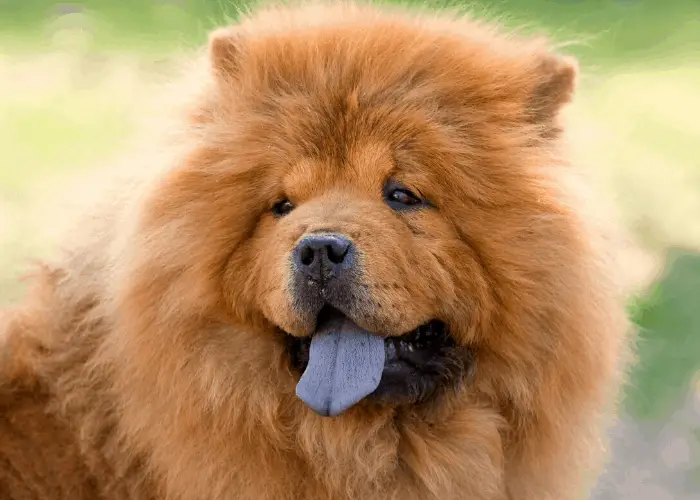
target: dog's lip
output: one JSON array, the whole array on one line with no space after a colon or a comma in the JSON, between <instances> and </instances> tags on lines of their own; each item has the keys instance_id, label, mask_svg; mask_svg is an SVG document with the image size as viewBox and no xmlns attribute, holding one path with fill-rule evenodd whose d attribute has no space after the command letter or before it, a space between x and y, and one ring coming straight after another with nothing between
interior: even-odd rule
<instances>
[{"instance_id":1,"label":"dog's lip","mask_svg":"<svg viewBox=\"0 0 700 500\"><path fill-rule=\"evenodd\" d=\"M381 336L385 337L388 349L401 347L410 352L414 349L427 347L427 344L431 344L438 343L443 345L452 343L446 323L438 319L432 319L403 334L399 335L386 334ZM318 315L313 332L307 335L300 336L292 334L278 327L278 330L285 335L310 342L315 332L323 328L324 325L339 318L346 318L347 316L341 311L330 306L325 306Z\"/></svg>"},{"instance_id":2,"label":"dog's lip","mask_svg":"<svg viewBox=\"0 0 700 500\"><path fill-rule=\"evenodd\" d=\"M471 349L461 345L452 335L446 322L434 319L402 335L394 336L383 334L375 334L383 340L385 356L379 387L367 397L376 402L391 404L417 404L431 397L434 392L448 387L449 381L458 378L472 376L474 363ZM323 333L334 328L333 324L324 324L324 321L333 321L352 331L359 325L348 326L349 317L335 311L325 311L316 323L322 326L318 329L314 329L314 333L303 335L291 335L278 328L291 364L292 372L297 380L304 375L308 367L315 332ZM462 351L466 348L465 354L469 357L462 357ZM469 365L462 366L462 359ZM454 385L461 386L461 381Z\"/></svg>"}]
</instances>

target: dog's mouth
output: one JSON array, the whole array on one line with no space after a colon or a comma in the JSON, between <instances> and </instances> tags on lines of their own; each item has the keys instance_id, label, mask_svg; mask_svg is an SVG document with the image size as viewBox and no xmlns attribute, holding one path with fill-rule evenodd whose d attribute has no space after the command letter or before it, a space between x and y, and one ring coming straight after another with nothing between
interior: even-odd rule
<instances>
[{"instance_id":1,"label":"dog's mouth","mask_svg":"<svg viewBox=\"0 0 700 500\"><path fill-rule=\"evenodd\" d=\"M297 396L319 415L336 417L364 399L385 404L417 404L425 401L442 389L464 379L474 365L470 350L457 345L444 322L434 319L401 336L386 337L364 330L342 313L331 307L324 307L318 317L316 332L308 337L295 337L285 333L286 342L292 365L301 377L297 386Z\"/></svg>"}]
</instances>

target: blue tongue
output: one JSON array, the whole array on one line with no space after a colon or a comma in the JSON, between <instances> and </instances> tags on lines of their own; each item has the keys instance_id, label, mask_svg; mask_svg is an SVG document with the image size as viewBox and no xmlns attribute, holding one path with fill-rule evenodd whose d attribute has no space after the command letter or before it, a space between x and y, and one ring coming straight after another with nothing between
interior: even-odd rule
<instances>
[{"instance_id":1,"label":"blue tongue","mask_svg":"<svg viewBox=\"0 0 700 500\"><path fill-rule=\"evenodd\" d=\"M308 365L297 386L296 395L320 416L338 416L376 390L380 382L385 362L385 346L383 338L366 331L347 318L338 318L314 335L311 342Z\"/></svg>"}]
</instances>

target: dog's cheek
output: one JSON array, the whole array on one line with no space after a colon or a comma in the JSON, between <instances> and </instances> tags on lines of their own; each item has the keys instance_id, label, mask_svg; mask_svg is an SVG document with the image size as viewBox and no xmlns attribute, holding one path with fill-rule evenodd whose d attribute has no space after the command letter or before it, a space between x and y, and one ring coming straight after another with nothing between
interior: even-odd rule
<instances>
[{"instance_id":1,"label":"dog's cheek","mask_svg":"<svg viewBox=\"0 0 700 500\"><path fill-rule=\"evenodd\" d=\"M425 250L416 245L412 238L401 231L391 232L385 230L381 238L376 238L367 244L363 244L362 265L363 285L366 289L368 310L374 317L377 328L396 334L402 334L431 319L439 313L439 296L445 291L444 274L434 267L431 257ZM375 243L382 242L382 246Z\"/></svg>"},{"instance_id":2,"label":"dog's cheek","mask_svg":"<svg viewBox=\"0 0 700 500\"><path fill-rule=\"evenodd\" d=\"M291 247L290 240L285 231L281 234L277 231L269 230L263 232L251 251L251 271L253 275L251 287L255 292L254 305L261 309L263 314L268 321L288 332L297 332L302 328L298 324L299 320L293 309L293 298L290 287L290 276L291 268L290 251Z\"/></svg>"},{"instance_id":3,"label":"dog's cheek","mask_svg":"<svg viewBox=\"0 0 700 500\"><path fill-rule=\"evenodd\" d=\"M299 328L294 326L296 319L293 311L291 294L289 291L288 280L288 273L284 262L274 262L268 267L261 270L258 285L258 291L257 302L263 310L263 313L268 320L288 332L294 331Z\"/></svg>"},{"instance_id":4,"label":"dog's cheek","mask_svg":"<svg viewBox=\"0 0 700 500\"><path fill-rule=\"evenodd\" d=\"M421 261L415 266L423 273L415 276L419 283L430 288L430 295L439 297L439 317L449 325L451 334L460 344L469 344L488 328L495 305L490 277L487 272L488 257L479 254L472 243L470 233L474 229L471 219L467 216L460 218L459 225L443 217L441 212L436 212L427 215L415 224L415 232L421 233L416 242L416 258Z\"/></svg>"}]
</instances>

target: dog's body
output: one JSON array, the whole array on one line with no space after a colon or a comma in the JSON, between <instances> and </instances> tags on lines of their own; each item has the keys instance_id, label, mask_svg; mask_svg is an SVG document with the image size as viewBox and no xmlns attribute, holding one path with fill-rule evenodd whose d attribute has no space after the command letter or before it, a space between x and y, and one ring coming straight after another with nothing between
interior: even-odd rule
<instances>
[{"instance_id":1,"label":"dog's body","mask_svg":"<svg viewBox=\"0 0 700 500\"><path fill-rule=\"evenodd\" d=\"M41 269L29 297L4 315L0 327L0 499L237 499L558 500L579 498L598 470L603 452L603 426L614 406L628 352L627 323L603 232L590 217L559 149L558 109L571 99L576 68L538 43L506 39L470 21L411 15L345 4L265 10L233 29L214 33L200 90L193 98L173 160L132 186L112 193L64 257ZM410 379L382 389L386 398L360 400L332 419L317 415L294 394L300 373L323 368L316 331L327 308L339 311L370 340L431 357L410 365ZM438 323L443 333L428 350L410 340ZM318 255L329 268L311 268L319 233L323 238ZM340 240L343 245L339 261L330 253Z\"/></svg>"}]
</instances>

